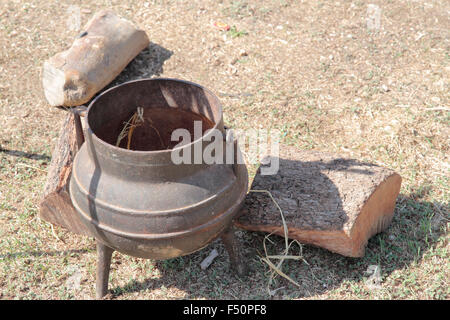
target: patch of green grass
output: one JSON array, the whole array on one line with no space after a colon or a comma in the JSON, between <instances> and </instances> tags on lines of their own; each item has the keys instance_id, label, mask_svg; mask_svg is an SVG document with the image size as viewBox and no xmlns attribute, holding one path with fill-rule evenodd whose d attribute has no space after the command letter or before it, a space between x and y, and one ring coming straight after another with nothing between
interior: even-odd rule
<instances>
[{"instance_id":1,"label":"patch of green grass","mask_svg":"<svg viewBox=\"0 0 450 320\"><path fill-rule=\"evenodd\" d=\"M236 26L233 25L227 33L233 38L240 37L245 35L249 35L247 34L249 33L244 30L238 30Z\"/></svg>"},{"instance_id":2,"label":"patch of green grass","mask_svg":"<svg viewBox=\"0 0 450 320\"><path fill-rule=\"evenodd\" d=\"M164 269L166 269L174 271L183 269L185 264L183 257L176 257L178 258L174 258L161 261L161 265L162 265Z\"/></svg>"},{"instance_id":3,"label":"patch of green grass","mask_svg":"<svg viewBox=\"0 0 450 320\"><path fill-rule=\"evenodd\" d=\"M253 94L221 98L226 122L236 129L277 128L283 132L282 144L301 149L316 149L329 152L352 152L351 156L390 167L402 175L403 181L393 221L387 231L370 238L364 258L348 258L305 244L303 253L306 261L286 261L282 270L301 285L299 289L280 277L276 277L274 288L282 288L273 297L267 293L268 267L259 260L264 234L240 231L239 236L246 262L251 270L248 278L240 278L230 271L228 257L220 240L189 256L163 261L139 259L117 253L113 255L110 288L113 299L294 299L446 299L450 297L448 231L449 179L446 170L448 147L444 137L450 121L450 111L424 109L448 105L448 94L432 85L437 81L446 81L444 71L450 58L446 44L435 37L444 32L443 26L430 23L426 16L434 15L440 8L422 9L423 5L390 1L385 15L395 24L403 24L405 31L420 25L431 32L418 41L409 33L385 26L386 33L370 33L349 20L347 11L330 2L310 2L274 1L228 0L218 3L219 17L203 2L193 2L181 8L172 1L153 0L149 2L156 10L128 0L115 7L133 21L137 16L144 29L151 28L155 43L180 50L161 69L161 76L188 77L193 81L205 84L214 91ZM87 299L95 297L96 250L92 239L71 234L58 227L53 230L64 242L56 239L49 224L39 220L37 212L51 153L64 115L48 106L42 94L40 69L43 61L71 44L61 7L52 2L42 2L31 11L23 1L10 2L0 24L6 43L0 54L9 58L3 61L0 85L0 147L11 151L0 151L0 299ZM211 54L237 59L238 73L230 77L224 66L205 67L205 61ZM206 26L218 18L235 27L225 35L234 41L224 43ZM369 288L365 282L369 278L365 272L370 265L380 265L382 278L379 288ZM83 273L80 291L70 291L65 286L74 265ZM213 246L219 250L219 255L207 270L201 270L199 264ZM25 74L29 84L21 84L20 93L7 86L11 78L23 79L24 66L31 66ZM284 242L281 237L273 237L275 253L283 250ZM358 1L353 9L365 13L367 3ZM279 36L290 40L287 46L271 40ZM255 174L258 164L248 165L250 180ZM55 21L53 29L43 27L50 16ZM28 39L21 31L23 27L35 35ZM322 64L319 58L330 54L334 57ZM204 44L218 44L208 53ZM389 85L389 92L379 91L382 84ZM249 55L237 58L241 48ZM19 31L15 37L8 37L13 29ZM390 134L382 130L386 126L393 128ZM439 102L430 102L432 97L439 97ZM398 129L392 120L398 121Z\"/></svg>"}]
</instances>

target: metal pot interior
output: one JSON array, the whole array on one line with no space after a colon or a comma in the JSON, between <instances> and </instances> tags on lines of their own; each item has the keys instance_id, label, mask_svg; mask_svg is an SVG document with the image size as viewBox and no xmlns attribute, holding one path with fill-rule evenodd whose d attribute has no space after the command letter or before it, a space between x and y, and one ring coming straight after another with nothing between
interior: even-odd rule
<instances>
[{"instance_id":1,"label":"metal pot interior","mask_svg":"<svg viewBox=\"0 0 450 320\"><path fill-rule=\"evenodd\" d=\"M195 121L201 121L201 136L206 130L215 128L223 131L222 109L220 103L214 94L208 90L196 84L184 81L171 79L144 79L130 82L111 88L100 95L90 104L87 115L87 121L89 128L97 138L113 146L117 145L119 134L140 106L143 110L144 122L134 129L130 141L130 150L141 151L151 151L170 150L177 145L179 141L172 141L171 136L173 131L180 128L188 130L191 135L191 141L195 141L194 130ZM125 136L117 146L121 148L127 148L128 140Z\"/></svg>"}]
</instances>

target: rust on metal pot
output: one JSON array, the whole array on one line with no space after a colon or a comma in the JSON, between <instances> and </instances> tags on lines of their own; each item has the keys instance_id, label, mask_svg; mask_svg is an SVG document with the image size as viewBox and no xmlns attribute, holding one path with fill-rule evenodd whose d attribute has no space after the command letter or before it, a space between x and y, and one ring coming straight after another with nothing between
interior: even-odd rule
<instances>
[{"instance_id":1,"label":"rust on metal pot","mask_svg":"<svg viewBox=\"0 0 450 320\"><path fill-rule=\"evenodd\" d=\"M145 79L122 84L106 91L100 95L90 104L85 118L86 122L84 132L85 142L75 157L70 186L70 195L74 206L91 234L100 243L99 256L103 256L112 249L132 256L156 259L166 259L188 254L200 249L225 232L228 249L233 242L228 231L234 218L238 212L247 192L248 182L247 170L244 164L173 164L171 157L173 144L170 140L170 134L174 129L183 128L193 134L193 120L200 120L203 125L203 136L207 135L207 129L215 129L222 133L226 146L221 104L215 95L208 90L194 83L171 79ZM145 126L137 127L133 133L133 140L129 151L123 145L115 146L115 142L124 122L130 118L138 107L144 109ZM206 145L201 138L180 147L185 152L204 149ZM105 294L104 285L102 289L98 295ZM237 150L237 142L231 142Z\"/></svg>"}]
</instances>

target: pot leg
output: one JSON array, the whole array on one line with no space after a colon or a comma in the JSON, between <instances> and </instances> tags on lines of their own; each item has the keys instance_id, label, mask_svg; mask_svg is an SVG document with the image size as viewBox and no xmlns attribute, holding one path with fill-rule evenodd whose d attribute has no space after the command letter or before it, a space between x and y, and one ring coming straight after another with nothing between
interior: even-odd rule
<instances>
[{"instance_id":1,"label":"pot leg","mask_svg":"<svg viewBox=\"0 0 450 320\"><path fill-rule=\"evenodd\" d=\"M243 263L239 248L239 245L236 236L232 227L229 227L221 236L221 238L229 255L231 268L238 272L238 276L245 276L248 272L246 265Z\"/></svg>"},{"instance_id":2,"label":"pot leg","mask_svg":"<svg viewBox=\"0 0 450 320\"><path fill-rule=\"evenodd\" d=\"M108 291L108 287L110 267L111 260L112 254L114 250L97 241L97 262L96 285L96 295L97 299L100 299L106 295Z\"/></svg>"}]
</instances>

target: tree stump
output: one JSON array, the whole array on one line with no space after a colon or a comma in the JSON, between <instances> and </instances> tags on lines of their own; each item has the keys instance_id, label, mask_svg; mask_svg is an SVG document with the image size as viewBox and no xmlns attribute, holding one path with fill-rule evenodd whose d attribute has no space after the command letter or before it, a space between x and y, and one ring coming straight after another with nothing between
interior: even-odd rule
<instances>
[{"instance_id":1,"label":"tree stump","mask_svg":"<svg viewBox=\"0 0 450 320\"><path fill-rule=\"evenodd\" d=\"M59 53L52 57L44 63L43 72L43 85L45 96L51 106L77 106L88 102L96 93L102 89L116 77L138 53L149 45L149 40L145 32L139 29L129 21L117 16L110 10L102 10L93 16L79 36L68 50Z\"/></svg>"},{"instance_id":2,"label":"tree stump","mask_svg":"<svg viewBox=\"0 0 450 320\"><path fill-rule=\"evenodd\" d=\"M303 243L312 244L349 257L363 257L368 238L386 229L392 220L396 201L401 185L401 177L393 171L376 165L317 151L300 151L289 149L283 151L279 161L279 172L274 175L261 175L259 169L251 188L270 191L282 210L288 227L289 238L298 240ZM284 235L283 226L279 211L276 206L267 194L250 192L245 201L243 214L234 222L239 228L254 231L260 231Z\"/></svg>"},{"instance_id":3,"label":"tree stump","mask_svg":"<svg viewBox=\"0 0 450 320\"><path fill-rule=\"evenodd\" d=\"M52 155L52 160L50 165L44 190L44 197L40 204L40 217L44 220L56 225L61 226L75 233L80 234L88 235L85 231L85 226L79 218L72 204L69 193L69 185L74 157L78 150L75 125L74 115L69 112L60 131L60 136Z\"/></svg>"}]
</instances>

